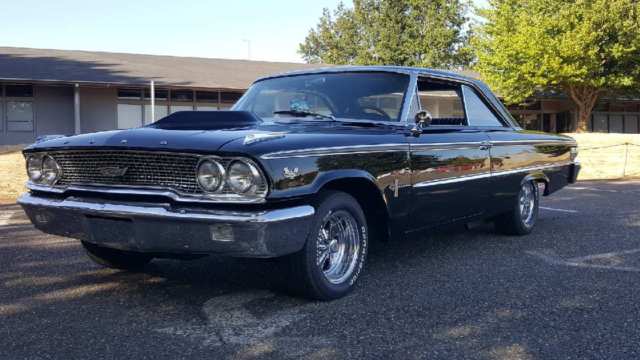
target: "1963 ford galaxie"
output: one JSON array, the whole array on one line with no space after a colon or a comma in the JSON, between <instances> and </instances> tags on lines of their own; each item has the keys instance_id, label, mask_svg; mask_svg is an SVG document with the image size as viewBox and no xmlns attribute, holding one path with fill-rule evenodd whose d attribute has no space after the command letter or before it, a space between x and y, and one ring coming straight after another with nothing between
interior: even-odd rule
<instances>
[{"instance_id":1,"label":"1963 ford galaxie","mask_svg":"<svg viewBox=\"0 0 640 360\"><path fill-rule=\"evenodd\" d=\"M335 299L350 292L362 272L371 239L387 239L453 222L492 221L499 232L521 236L532 231L537 219L539 195L548 195L577 179L576 142L568 137L522 130L484 83L448 72L405 67L338 67L266 77L255 82L230 112L178 112L142 128L49 139L25 148L30 191L18 200L36 227L44 232L80 239L90 258L103 265L123 269L140 269L153 258L163 257L187 259L214 253L240 257L283 257L290 265L290 282L304 295L320 299Z\"/></svg>"}]
</instances>

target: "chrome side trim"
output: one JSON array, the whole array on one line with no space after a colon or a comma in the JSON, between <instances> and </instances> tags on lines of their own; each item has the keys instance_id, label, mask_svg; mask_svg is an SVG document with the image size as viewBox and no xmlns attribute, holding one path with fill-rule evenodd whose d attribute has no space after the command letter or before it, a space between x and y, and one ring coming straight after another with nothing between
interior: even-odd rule
<instances>
[{"instance_id":1,"label":"chrome side trim","mask_svg":"<svg viewBox=\"0 0 640 360\"><path fill-rule=\"evenodd\" d=\"M462 176L458 177L454 177L442 179L438 179L425 181L414 184L413 187L424 187L437 185L441 185L460 182L492 177L490 172L487 172L478 174Z\"/></svg>"},{"instance_id":2,"label":"chrome side trim","mask_svg":"<svg viewBox=\"0 0 640 360\"><path fill-rule=\"evenodd\" d=\"M555 163L539 165L535 166L518 168L509 170L486 172L483 173L449 178L424 181L414 184L413 187L423 187L447 184L468 181L500 176L509 175L524 172L548 169L575 164L572 162L568 162L566 163Z\"/></svg>"},{"instance_id":3,"label":"chrome side trim","mask_svg":"<svg viewBox=\"0 0 640 360\"><path fill-rule=\"evenodd\" d=\"M467 149L475 149L481 146L484 142L476 141L472 141L468 142L457 142L433 143L429 143L411 144L410 147L411 151L433 151L444 150Z\"/></svg>"},{"instance_id":4,"label":"chrome side trim","mask_svg":"<svg viewBox=\"0 0 640 360\"><path fill-rule=\"evenodd\" d=\"M68 210L81 212L85 214L108 215L119 217L140 217L196 221L242 223L267 223L278 222L311 216L315 214L315 209L309 205L296 206L289 208L249 212L190 210L172 211L160 206L143 206L89 202L70 199L61 200L44 198L25 193L18 200L19 205L46 208L54 208L60 210Z\"/></svg>"},{"instance_id":5,"label":"chrome side trim","mask_svg":"<svg viewBox=\"0 0 640 360\"><path fill-rule=\"evenodd\" d=\"M264 154L260 157L263 159L275 159L292 158L309 157L327 155L340 155L366 153L377 152L375 153L386 152L409 151L409 143L390 143L388 144L360 145L339 146L331 147L323 147L303 149L289 150Z\"/></svg>"},{"instance_id":6,"label":"chrome side trim","mask_svg":"<svg viewBox=\"0 0 640 360\"><path fill-rule=\"evenodd\" d=\"M530 140L503 140L491 141L492 145L496 146L531 145L533 144L538 145L559 145L576 146L575 141L565 140L557 140L535 139Z\"/></svg>"},{"instance_id":7,"label":"chrome side trim","mask_svg":"<svg viewBox=\"0 0 640 360\"><path fill-rule=\"evenodd\" d=\"M312 148L281 151L261 155L261 159L272 159L295 158L328 155L338 155L355 154L376 152L413 151L432 151L448 149L466 149L481 146L483 142L477 141L472 141L468 142L454 142L432 143L422 144L398 143L367 145L356 145ZM570 145L575 144L571 141L557 140L529 140L519 141L491 141L490 143L497 146L510 145L529 145L533 144L566 145Z\"/></svg>"},{"instance_id":8,"label":"chrome side trim","mask_svg":"<svg viewBox=\"0 0 640 360\"><path fill-rule=\"evenodd\" d=\"M559 167L565 166L573 164L572 162L567 162L563 163L553 163L540 165L529 167L523 167L514 169L498 171L492 173L492 176L500 176L514 174L522 172L531 171L541 170Z\"/></svg>"}]
</instances>

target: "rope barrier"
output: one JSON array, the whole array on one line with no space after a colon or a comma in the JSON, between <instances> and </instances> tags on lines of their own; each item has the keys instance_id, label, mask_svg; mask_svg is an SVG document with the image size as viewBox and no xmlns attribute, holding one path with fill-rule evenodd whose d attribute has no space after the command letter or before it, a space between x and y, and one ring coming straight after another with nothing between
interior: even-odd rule
<instances>
[{"instance_id":1,"label":"rope barrier","mask_svg":"<svg viewBox=\"0 0 640 360\"><path fill-rule=\"evenodd\" d=\"M579 151L590 150L600 149L617 147L622 146L633 146L640 147L640 144L628 143L620 143L622 144L607 145L603 146L587 147L578 147L578 149Z\"/></svg>"}]
</instances>

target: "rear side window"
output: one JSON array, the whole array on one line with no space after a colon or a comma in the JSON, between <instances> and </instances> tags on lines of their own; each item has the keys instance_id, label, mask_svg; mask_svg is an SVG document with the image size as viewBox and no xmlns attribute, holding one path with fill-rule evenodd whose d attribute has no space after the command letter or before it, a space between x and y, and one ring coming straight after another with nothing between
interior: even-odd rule
<instances>
[{"instance_id":1,"label":"rear side window","mask_svg":"<svg viewBox=\"0 0 640 360\"><path fill-rule=\"evenodd\" d=\"M420 108L429 112L432 117L431 125L446 125L463 126L467 125L462 98L461 86L457 84L420 79L418 83L418 97L420 104Z\"/></svg>"},{"instance_id":2,"label":"rear side window","mask_svg":"<svg viewBox=\"0 0 640 360\"><path fill-rule=\"evenodd\" d=\"M472 88L462 84L462 91L464 98L464 102L469 126L483 126L500 127L504 126L497 117L487 106Z\"/></svg>"}]
</instances>

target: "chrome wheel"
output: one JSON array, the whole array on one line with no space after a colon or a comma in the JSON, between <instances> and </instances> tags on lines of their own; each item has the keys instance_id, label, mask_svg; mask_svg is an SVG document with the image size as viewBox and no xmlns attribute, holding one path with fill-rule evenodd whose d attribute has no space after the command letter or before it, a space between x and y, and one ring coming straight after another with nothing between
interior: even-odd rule
<instances>
[{"instance_id":1,"label":"chrome wheel","mask_svg":"<svg viewBox=\"0 0 640 360\"><path fill-rule=\"evenodd\" d=\"M536 196L537 196L535 186L532 182L527 182L522 185L519 195L519 203L520 215L523 222L527 227L533 226L535 208Z\"/></svg>"},{"instance_id":2,"label":"chrome wheel","mask_svg":"<svg viewBox=\"0 0 640 360\"><path fill-rule=\"evenodd\" d=\"M325 278L332 284L340 284L346 281L351 276L357 265L359 256L361 239L356 219L349 212L341 210L330 213L325 217L319 230L317 241L317 259L316 263L322 272Z\"/></svg>"}]
</instances>

